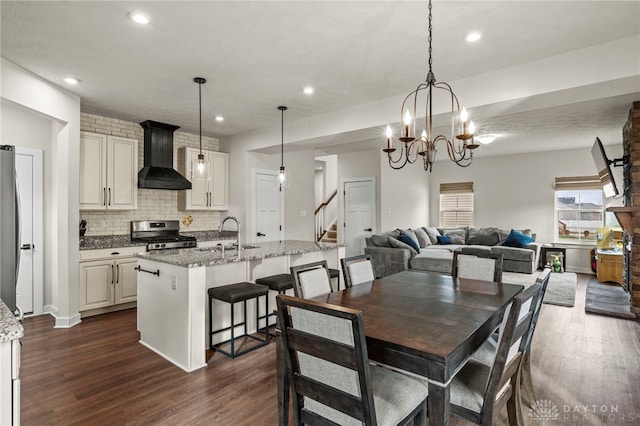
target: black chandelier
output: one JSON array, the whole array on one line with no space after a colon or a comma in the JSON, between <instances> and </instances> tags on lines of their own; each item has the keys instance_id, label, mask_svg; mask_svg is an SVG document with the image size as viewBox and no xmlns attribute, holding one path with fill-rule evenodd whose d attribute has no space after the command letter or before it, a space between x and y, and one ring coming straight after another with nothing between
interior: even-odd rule
<instances>
[{"instance_id":1,"label":"black chandelier","mask_svg":"<svg viewBox=\"0 0 640 426\"><path fill-rule=\"evenodd\" d=\"M401 135L396 142L393 137L391 126L386 127L387 147L382 151L387 153L390 167L394 169L400 169L422 157L425 171L431 172L433 164L436 158L436 142L445 142L450 160L462 167L468 167L473 162L473 151L480 146L474 140L475 125L470 120L465 108L460 109L459 101L449 84L445 82L437 82L432 69L432 2L428 1L428 71L425 82L419 84L417 88L406 96L402 104L400 115L402 126ZM451 123L451 132L450 137L443 135L433 136L433 89L445 90L450 95L451 103L450 119ZM425 94L424 106L425 124L420 137L416 139L415 124L419 111L418 94ZM394 159L392 154L396 151L400 151L398 157Z\"/></svg>"}]
</instances>

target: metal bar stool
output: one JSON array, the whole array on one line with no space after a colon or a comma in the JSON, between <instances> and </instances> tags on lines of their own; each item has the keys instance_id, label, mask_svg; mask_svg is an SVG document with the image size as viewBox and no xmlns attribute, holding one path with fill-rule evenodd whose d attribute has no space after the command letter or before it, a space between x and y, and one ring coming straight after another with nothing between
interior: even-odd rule
<instances>
[{"instance_id":1,"label":"metal bar stool","mask_svg":"<svg viewBox=\"0 0 640 426\"><path fill-rule=\"evenodd\" d=\"M267 309L269 288L267 286L246 282L232 284L208 289L209 301L210 331L210 349L215 350L233 359L237 356L241 355L268 344L270 336L267 331L260 331L259 320L265 317L259 317L259 296L265 296L265 309ZM214 299L230 303L231 313L231 318L229 327L219 329L214 331L213 324L213 301ZM247 312L246 301L256 298L256 332L263 332L266 338L262 339L247 333ZM255 340L260 343L248 349L235 351L235 340L243 337L247 337ZM244 320L240 323L234 324L234 304L238 302L243 302L244 313ZM231 339L213 345L213 335L228 330L231 332ZM244 330L243 334L239 336L235 336L235 327L242 325ZM219 347L230 342L230 351L223 350Z\"/></svg>"},{"instance_id":2,"label":"metal bar stool","mask_svg":"<svg viewBox=\"0 0 640 426\"><path fill-rule=\"evenodd\" d=\"M276 291L280 294L284 294L288 290L293 288L293 282L291 274L287 274L283 273L256 279L256 284L265 285L271 290ZM267 307L266 314L264 318L266 319L265 330L268 330L270 317L276 316L274 312L269 313L269 306L268 295L267 298ZM270 334L274 336L276 334Z\"/></svg>"}]
</instances>

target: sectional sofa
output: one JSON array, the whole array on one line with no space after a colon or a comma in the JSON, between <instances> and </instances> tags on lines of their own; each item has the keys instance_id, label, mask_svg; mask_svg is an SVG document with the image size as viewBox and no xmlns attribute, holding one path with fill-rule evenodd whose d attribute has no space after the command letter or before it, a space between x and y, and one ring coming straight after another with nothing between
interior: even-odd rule
<instances>
[{"instance_id":1,"label":"sectional sofa","mask_svg":"<svg viewBox=\"0 0 640 426\"><path fill-rule=\"evenodd\" d=\"M398 229L382 234L376 234L366 238L365 254L371 255L377 278L405 270L418 270L446 274L450 274L452 269L453 252L457 250L464 252L487 252L503 254L503 271L532 274L537 268L541 244L535 242L535 236L530 229L518 230L505 230L497 228L476 228L472 227L452 228L421 227L412 229Z\"/></svg>"}]
</instances>

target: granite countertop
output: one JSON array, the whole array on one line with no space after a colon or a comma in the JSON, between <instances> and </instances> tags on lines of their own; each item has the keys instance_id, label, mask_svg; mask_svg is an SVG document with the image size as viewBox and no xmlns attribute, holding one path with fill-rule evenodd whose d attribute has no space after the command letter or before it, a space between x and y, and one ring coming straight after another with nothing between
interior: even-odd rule
<instances>
[{"instance_id":1,"label":"granite countertop","mask_svg":"<svg viewBox=\"0 0 640 426\"><path fill-rule=\"evenodd\" d=\"M132 241L129 234L123 235L89 236L80 237L79 250L86 250L109 249L115 248L145 246L147 244L136 241ZM238 232L232 231L192 231L188 232L181 232L181 235L194 236L200 241L208 241L232 239L236 238Z\"/></svg>"},{"instance_id":2,"label":"granite countertop","mask_svg":"<svg viewBox=\"0 0 640 426\"><path fill-rule=\"evenodd\" d=\"M13 314L2 300L0 300L0 342L10 341L11 340L20 339L24 334L24 330L22 325Z\"/></svg>"},{"instance_id":3,"label":"granite countertop","mask_svg":"<svg viewBox=\"0 0 640 426\"><path fill-rule=\"evenodd\" d=\"M191 267L210 266L259 259L334 249L343 246L335 243L317 243L312 241L286 240L281 242L272 242L256 243L255 248L246 248L239 251L226 249L224 254L218 249L206 248L208 249L201 248L173 250L139 253L137 257L143 259L169 264L182 267Z\"/></svg>"}]
</instances>

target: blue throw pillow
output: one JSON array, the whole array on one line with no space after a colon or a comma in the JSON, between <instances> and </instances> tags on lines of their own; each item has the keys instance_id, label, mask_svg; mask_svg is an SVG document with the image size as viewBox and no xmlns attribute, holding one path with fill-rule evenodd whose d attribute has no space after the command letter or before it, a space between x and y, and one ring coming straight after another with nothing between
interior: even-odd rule
<instances>
[{"instance_id":1,"label":"blue throw pillow","mask_svg":"<svg viewBox=\"0 0 640 426\"><path fill-rule=\"evenodd\" d=\"M528 244L535 241L533 238L526 235L517 231L512 229L510 233L507 237L502 244L503 246L519 248L524 248Z\"/></svg>"},{"instance_id":2,"label":"blue throw pillow","mask_svg":"<svg viewBox=\"0 0 640 426\"><path fill-rule=\"evenodd\" d=\"M409 245L419 253L420 249L417 243L416 242L410 235L403 231L400 231L400 234L398 239L402 242Z\"/></svg>"},{"instance_id":3,"label":"blue throw pillow","mask_svg":"<svg viewBox=\"0 0 640 426\"><path fill-rule=\"evenodd\" d=\"M448 236L437 236L437 240L439 244L443 245L447 245L452 243L451 238Z\"/></svg>"}]
</instances>

